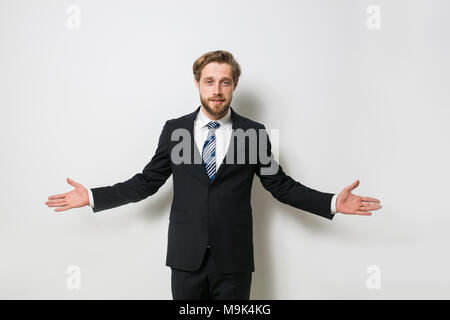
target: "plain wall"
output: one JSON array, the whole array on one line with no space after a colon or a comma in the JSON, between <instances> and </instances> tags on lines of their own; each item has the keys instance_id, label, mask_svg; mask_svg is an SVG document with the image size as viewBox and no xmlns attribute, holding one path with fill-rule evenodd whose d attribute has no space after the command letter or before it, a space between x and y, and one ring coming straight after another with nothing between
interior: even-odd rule
<instances>
[{"instance_id":1,"label":"plain wall","mask_svg":"<svg viewBox=\"0 0 450 320\"><path fill-rule=\"evenodd\" d=\"M279 161L285 172L296 180L319 191L337 193L359 178L361 184L352 193L381 199L383 207L368 217L339 214L331 221L277 202L263 187L255 175L252 199L254 226L255 263L251 299L374 299L449 298L449 208L448 204L450 115L449 73L449 1L369 1L361 0L259 1L12 1L0 0L0 12L1 200L0 205L0 299L171 299L170 268L165 266L169 209L172 201L172 177L156 194L140 202L96 213L89 207L57 212L45 205L48 196L73 190L66 180L67 176L89 188L111 185L126 180L142 170L154 154L164 121L190 113L200 105L199 94L193 82L192 63L204 52L221 49L231 51L243 69L231 106L240 114L262 123L269 129L279 129ZM82 285L78 291L67 288L69 265L80 267ZM73 4L81 9L80 30L66 27L71 15L65 11ZM367 22L373 16L366 10L373 4L381 9L380 29L369 29ZM371 265L379 266L381 288L368 288Z\"/></svg>"}]
</instances>

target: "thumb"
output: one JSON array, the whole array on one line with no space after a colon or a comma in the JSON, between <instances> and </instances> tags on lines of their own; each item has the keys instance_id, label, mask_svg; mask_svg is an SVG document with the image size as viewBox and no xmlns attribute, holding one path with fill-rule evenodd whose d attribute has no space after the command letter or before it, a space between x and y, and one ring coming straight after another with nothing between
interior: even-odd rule
<instances>
[{"instance_id":1,"label":"thumb","mask_svg":"<svg viewBox=\"0 0 450 320\"><path fill-rule=\"evenodd\" d=\"M71 185L75 187L76 187L78 183L73 180L69 178L67 178L66 181Z\"/></svg>"},{"instance_id":2,"label":"thumb","mask_svg":"<svg viewBox=\"0 0 450 320\"><path fill-rule=\"evenodd\" d=\"M351 191L352 190L356 188L359 184L359 182L361 181L357 180L355 182L347 187L347 190Z\"/></svg>"}]
</instances>

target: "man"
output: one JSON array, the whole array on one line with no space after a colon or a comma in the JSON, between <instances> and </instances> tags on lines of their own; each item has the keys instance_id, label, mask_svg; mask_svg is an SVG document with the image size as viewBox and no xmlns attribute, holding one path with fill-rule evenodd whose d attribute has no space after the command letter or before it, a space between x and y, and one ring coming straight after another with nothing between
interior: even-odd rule
<instances>
[{"instance_id":1,"label":"man","mask_svg":"<svg viewBox=\"0 0 450 320\"><path fill-rule=\"evenodd\" d=\"M67 182L76 188L71 192L50 196L46 204L50 207L57 207L57 212L88 205L96 212L143 200L157 191L173 173L174 192L170 216L166 265L172 268L172 299L249 299L252 273L255 269L254 264L251 195L251 189L254 173L258 176L265 189L281 202L332 220L336 212L347 214L371 215L371 211L382 208L378 199L354 195L350 192L359 185L359 180L342 190L338 195L316 191L305 186L286 175L273 158L270 143L264 125L239 115L230 106L233 93L237 86L240 74L240 67L230 52L220 50L206 53L196 60L193 66L194 80L200 94L201 106L188 115L166 121L161 134L156 152L142 172L123 182L110 186L88 189L67 177ZM249 135L240 140L238 132Z\"/></svg>"}]
</instances>

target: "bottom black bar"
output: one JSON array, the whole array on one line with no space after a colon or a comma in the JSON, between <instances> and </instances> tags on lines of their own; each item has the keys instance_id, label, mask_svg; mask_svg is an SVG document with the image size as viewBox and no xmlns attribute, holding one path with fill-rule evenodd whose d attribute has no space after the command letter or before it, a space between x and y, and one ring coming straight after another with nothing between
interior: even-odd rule
<instances>
[{"instance_id":1,"label":"bottom black bar","mask_svg":"<svg viewBox=\"0 0 450 320\"><path fill-rule=\"evenodd\" d=\"M0 300L0 308L4 314L10 308L15 317L27 313L35 317L41 314L47 316L52 315L62 319L67 316L92 317L98 316L103 319L107 316L134 318L135 317L152 319L292 319L327 318L331 320L338 316L342 316L346 319L350 318L381 317L385 318L397 315L404 317L407 313L411 313L417 318L422 311L428 317L433 314L447 315L450 305L449 300L278 300L222 301L202 301L144 300Z\"/></svg>"}]
</instances>

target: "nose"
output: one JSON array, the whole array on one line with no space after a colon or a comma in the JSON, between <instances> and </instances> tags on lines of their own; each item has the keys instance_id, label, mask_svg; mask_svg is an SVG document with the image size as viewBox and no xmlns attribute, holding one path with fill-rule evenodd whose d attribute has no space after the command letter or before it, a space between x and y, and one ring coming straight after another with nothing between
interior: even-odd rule
<instances>
[{"instance_id":1,"label":"nose","mask_svg":"<svg viewBox=\"0 0 450 320\"><path fill-rule=\"evenodd\" d=\"M219 83L216 83L214 86L214 95L221 95L222 93L222 89Z\"/></svg>"}]
</instances>

